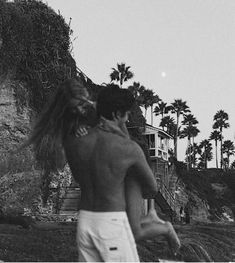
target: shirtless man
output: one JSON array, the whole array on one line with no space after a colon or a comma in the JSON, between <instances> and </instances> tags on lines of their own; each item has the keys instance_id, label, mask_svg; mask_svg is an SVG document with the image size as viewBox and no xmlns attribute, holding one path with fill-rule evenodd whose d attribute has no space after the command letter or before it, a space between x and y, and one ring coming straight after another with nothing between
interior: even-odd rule
<instances>
[{"instance_id":1,"label":"shirtless man","mask_svg":"<svg viewBox=\"0 0 235 263\"><path fill-rule=\"evenodd\" d=\"M109 87L100 92L97 103L97 111L100 116L107 120L89 131L88 135L79 138L69 135L64 142L65 153L73 174L80 185L81 189L81 207L78 225L78 237L79 255L81 261L139 261L134 238L130 227L126 213L125 186L124 182L127 172L131 169L143 186L147 188L150 195L154 196L157 192L157 186L151 170L146 161L142 150L136 143L128 138L119 127L123 125L128 119L128 113L134 103L134 99L128 90L122 89L115 87Z\"/></svg>"}]
</instances>

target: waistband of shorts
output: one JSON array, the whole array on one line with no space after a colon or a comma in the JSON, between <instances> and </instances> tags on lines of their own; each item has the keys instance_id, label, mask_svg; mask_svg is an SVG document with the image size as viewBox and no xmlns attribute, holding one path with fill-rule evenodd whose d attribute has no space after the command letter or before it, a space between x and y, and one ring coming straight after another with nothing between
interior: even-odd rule
<instances>
[{"instance_id":1,"label":"waistband of shorts","mask_svg":"<svg viewBox=\"0 0 235 263\"><path fill-rule=\"evenodd\" d=\"M80 216L93 219L97 218L98 219L103 219L113 218L122 219L126 219L127 217L126 211L122 211L108 212L99 212L84 210L80 210L78 215L80 218Z\"/></svg>"}]
</instances>

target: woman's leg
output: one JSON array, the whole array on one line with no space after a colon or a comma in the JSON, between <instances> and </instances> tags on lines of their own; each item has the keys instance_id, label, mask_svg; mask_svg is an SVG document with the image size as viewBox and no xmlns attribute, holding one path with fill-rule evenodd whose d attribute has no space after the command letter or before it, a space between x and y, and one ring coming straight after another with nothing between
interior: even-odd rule
<instances>
[{"instance_id":1,"label":"woman's leg","mask_svg":"<svg viewBox=\"0 0 235 263\"><path fill-rule=\"evenodd\" d=\"M142 208L143 203L141 187L139 183L132 176L128 176L125 183L126 187L126 194L127 212L129 221L135 238L137 242L141 240L155 238L159 236L165 236L174 254L180 246L180 242L174 229L170 222L166 222L160 219L157 214L155 209L150 209L147 215L143 217Z\"/></svg>"}]
</instances>

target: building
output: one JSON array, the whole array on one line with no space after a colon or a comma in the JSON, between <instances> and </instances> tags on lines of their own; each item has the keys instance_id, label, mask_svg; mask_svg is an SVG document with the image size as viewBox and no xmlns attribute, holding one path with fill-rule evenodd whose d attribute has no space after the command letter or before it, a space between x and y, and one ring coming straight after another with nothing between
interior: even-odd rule
<instances>
[{"instance_id":1,"label":"building","mask_svg":"<svg viewBox=\"0 0 235 263\"><path fill-rule=\"evenodd\" d=\"M148 124L146 124L144 134L147 140L148 146L149 146L150 156L153 157L157 157L163 160L168 161L168 157L169 157L168 151L170 147L170 139L172 139L172 137L167 133L161 129Z\"/></svg>"},{"instance_id":2,"label":"building","mask_svg":"<svg viewBox=\"0 0 235 263\"><path fill-rule=\"evenodd\" d=\"M161 129L148 124L146 124L143 134L145 137L148 145L150 157L150 165L153 172L158 183L159 187L159 194L155 200L164 212L172 215L172 213L175 209L174 208L175 204L174 195L174 187L172 187L172 182L174 186L175 176L174 170L172 166L170 167L168 162L169 154L169 150L171 147L171 141L173 138L167 133ZM150 204L149 205L145 204L145 211L147 211Z\"/></svg>"},{"instance_id":3,"label":"building","mask_svg":"<svg viewBox=\"0 0 235 263\"><path fill-rule=\"evenodd\" d=\"M146 138L147 144L148 144L151 162L151 167L155 175L156 180L159 181L164 184L168 189L169 187L169 181L168 162L170 145L170 141L172 138L170 135L161 129L148 124L146 124L144 133L143 134Z\"/></svg>"}]
</instances>

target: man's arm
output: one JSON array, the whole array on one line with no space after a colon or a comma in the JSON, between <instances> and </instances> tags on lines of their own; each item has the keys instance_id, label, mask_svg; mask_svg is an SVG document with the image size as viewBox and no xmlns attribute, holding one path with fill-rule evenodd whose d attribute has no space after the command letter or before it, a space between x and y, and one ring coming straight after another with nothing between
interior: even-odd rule
<instances>
[{"instance_id":1,"label":"man's arm","mask_svg":"<svg viewBox=\"0 0 235 263\"><path fill-rule=\"evenodd\" d=\"M158 186L156 180L152 171L146 160L145 156L142 149L140 147L137 143L133 142L132 149L132 154L131 152L133 162L129 170L128 169L128 174L129 174L135 177L140 182L142 187L142 191L144 192L146 198L154 198L158 191Z\"/></svg>"}]
</instances>

